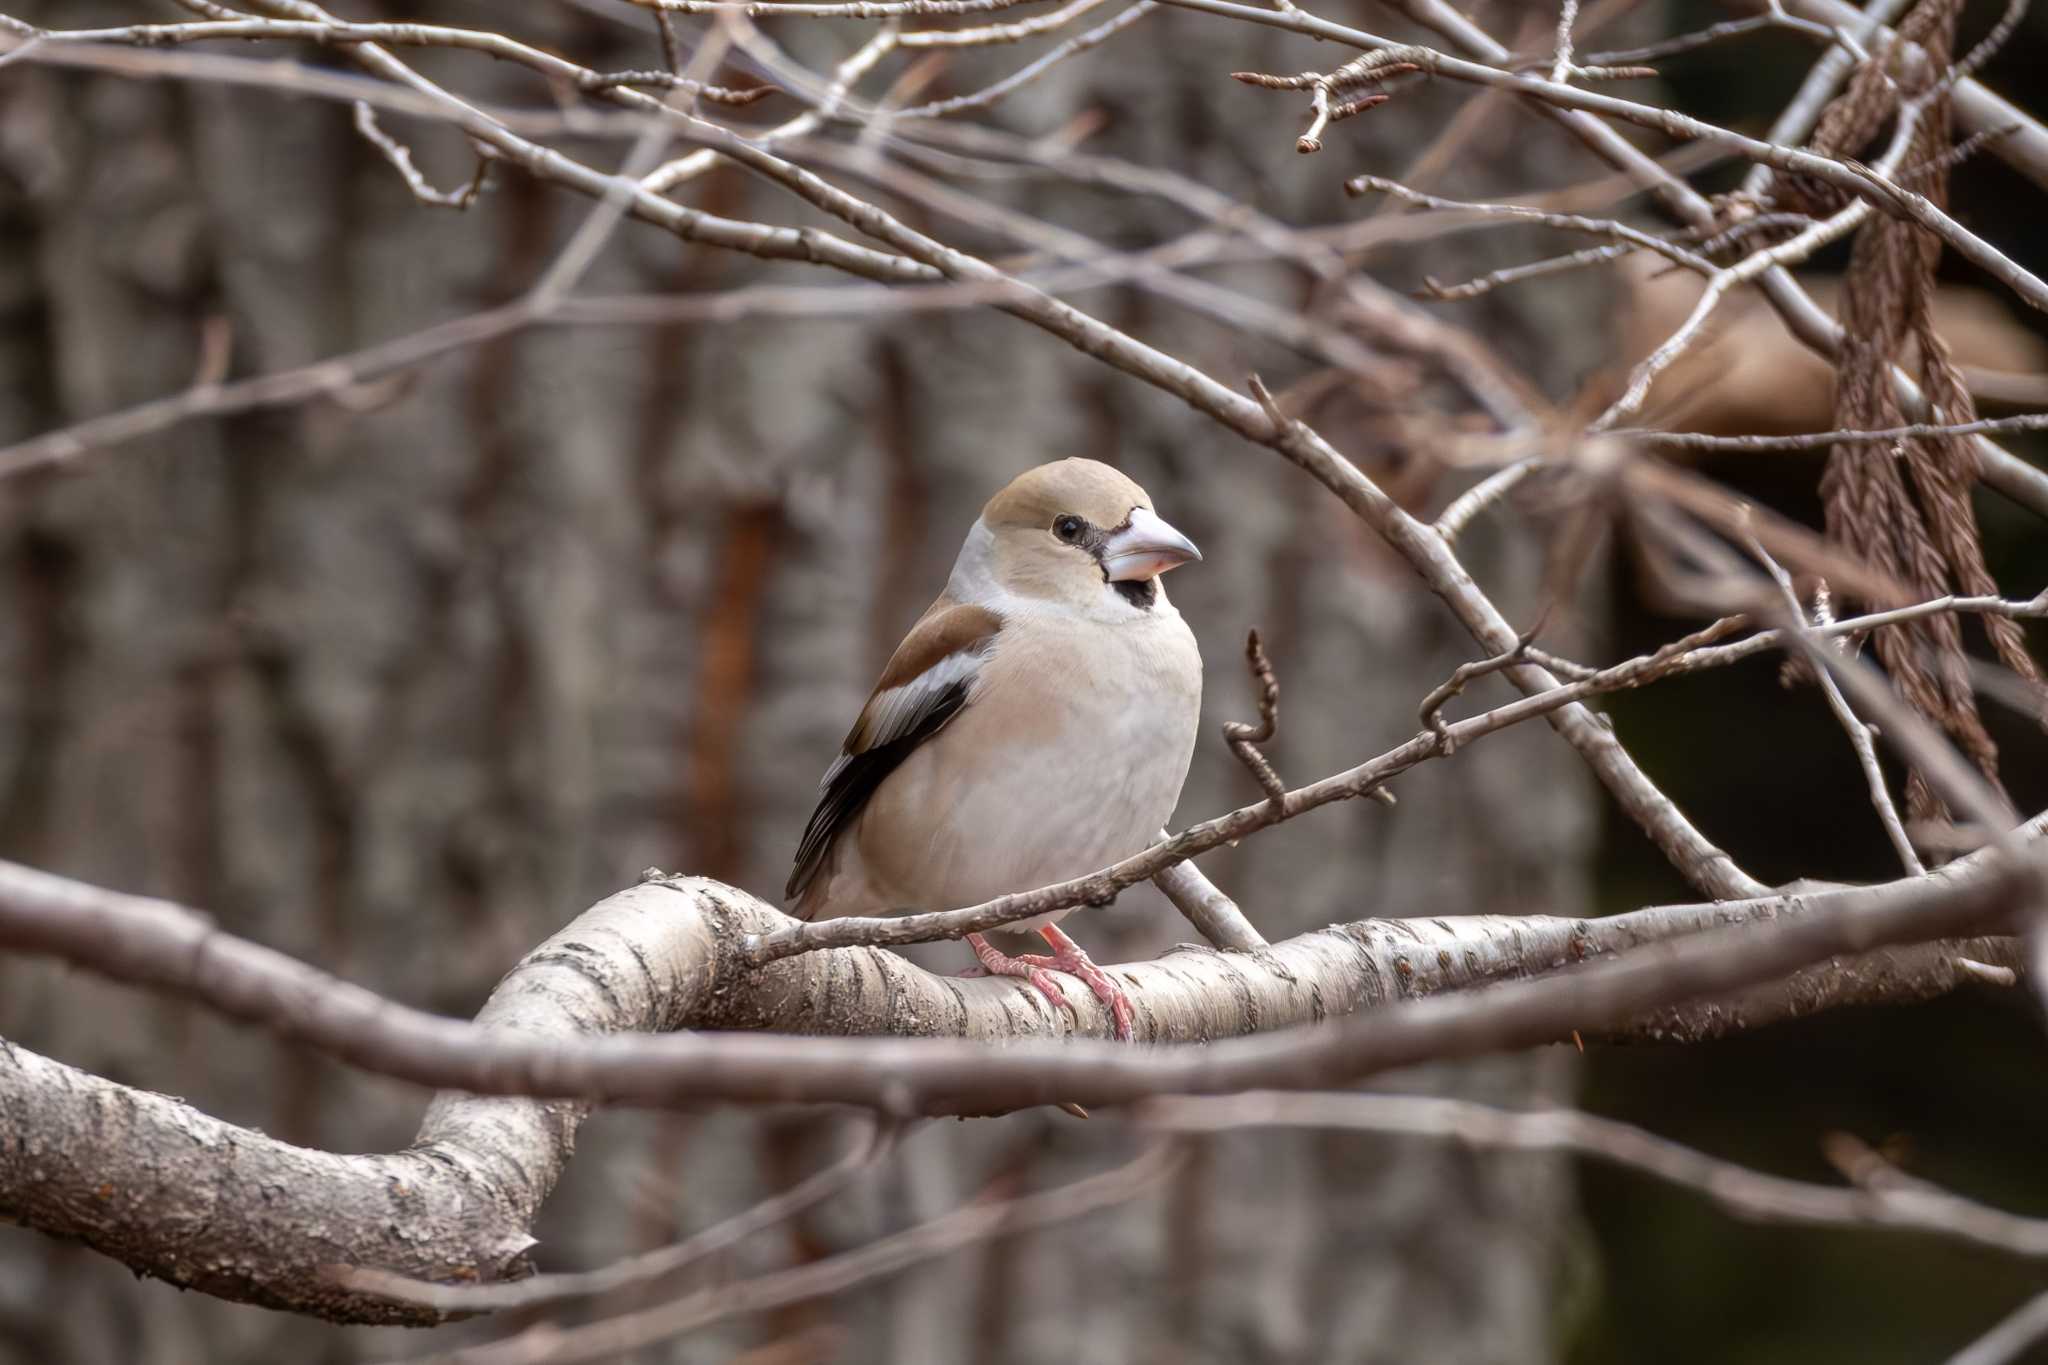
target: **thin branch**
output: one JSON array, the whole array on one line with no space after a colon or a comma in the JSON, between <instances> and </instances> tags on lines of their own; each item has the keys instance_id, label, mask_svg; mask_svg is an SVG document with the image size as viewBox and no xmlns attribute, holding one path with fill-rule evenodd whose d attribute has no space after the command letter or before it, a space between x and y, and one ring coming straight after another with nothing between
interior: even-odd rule
<instances>
[{"instance_id":1,"label":"thin branch","mask_svg":"<svg viewBox=\"0 0 2048 1365\"><path fill-rule=\"evenodd\" d=\"M1444 284L1433 276L1425 276L1423 288L1417 292L1421 296L1441 301L1455 301L1478 297L1506 285L1616 260L1631 253L1635 248L1626 244L1615 243L1604 246L1581 249L1562 256L1538 260L1505 267L1453 284Z\"/></svg>"},{"instance_id":2,"label":"thin branch","mask_svg":"<svg viewBox=\"0 0 2048 1365\"><path fill-rule=\"evenodd\" d=\"M829 1199L872 1170L897 1147L898 1126L869 1119L845 1153L832 1164L730 1218L674 1244L634 1255L595 1270L536 1274L524 1279L497 1283L431 1282L373 1267L336 1265L328 1268L331 1280L367 1295L454 1315L548 1306L651 1285L732 1247Z\"/></svg>"},{"instance_id":3,"label":"thin branch","mask_svg":"<svg viewBox=\"0 0 2048 1365\"><path fill-rule=\"evenodd\" d=\"M924 1223L850 1251L734 1283L706 1289L668 1303L564 1330L544 1323L506 1340L416 1358L414 1365L567 1365L571 1362L615 1359L717 1322L835 1295L980 1241L1061 1224L1132 1199L1174 1173L1180 1159L1170 1143L1158 1143L1122 1167L1048 1191L1006 1200L971 1203Z\"/></svg>"},{"instance_id":4,"label":"thin branch","mask_svg":"<svg viewBox=\"0 0 2048 1365\"><path fill-rule=\"evenodd\" d=\"M1464 691L1471 681L1500 671L1525 661L1528 649L1541 627L1541 622L1519 636L1513 648L1491 657L1459 664L1447 680L1427 694L1418 709L1418 715L1425 729L1436 737L1440 751L1447 758L1455 752L1457 742L1441 715L1443 707Z\"/></svg>"},{"instance_id":5,"label":"thin branch","mask_svg":"<svg viewBox=\"0 0 2048 1365\"><path fill-rule=\"evenodd\" d=\"M2032 1347L2048 1337L2048 1291L2044 1291L2024 1303L1984 1335L1950 1358L1947 1365L2005 1365L2021 1358Z\"/></svg>"},{"instance_id":6,"label":"thin branch","mask_svg":"<svg viewBox=\"0 0 2048 1365\"><path fill-rule=\"evenodd\" d=\"M1138 1120L1174 1132L1212 1132L1271 1127L1314 1127L1434 1139L1484 1150L1561 1151L1623 1167L1702 1195L1735 1217L1763 1223L1916 1232L2029 1259L2048 1258L2048 1221L2004 1212L1918 1182L1879 1188L1834 1188L1762 1173L1681 1145L1629 1124L1572 1110L1515 1111L1461 1099L1416 1095L1255 1092L1222 1098L1170 1098L1146 1101L1134 1109Z\"/></svg>"},{"instance_id":7,"label":"thin branch","mask_svg":"<svg viewBox=\"0 0 2048 1365\"><path fill-rule=\"evenodd\" d=\"M1599 120L1581 110L1562 110L1543 103L1539 106L1601 158L1649 188L1683 222L1705 235L1721 230L1718 208L1676 175ZM1773 269L1759 281L1766 298L1796 338L1832 361L1843 342L1840 324L1807 295L1788 270ZM1972 81L1964 81L1955 91L1959 113L1975 106L1977 113L1966 117L1978 131L2024 122L2019 137L2001 139L1993 149L2003 152L2025 144L2038 149L2038 171L2029 169L2040 184L2048 185L2048 132ZM1973 439L1987 485L2019 504L2048 519L2048 474L2017 458L1987 438L1979 435ZM1465 53L1486 62L1501 63L1510 59L1508 51L1444 0L1397 0L1398 6L1416 22L1444 36ZM1909 418L1938 420L1911 377L1894 365L1891 381ZM1837 0L1793 0L1795 7L1838 24L1855 23L1859 12ZM1997 117L1985 118L1981 101L1989 101ZM2038 143L2033 143L2029 129L2042 132Z\"/></svg>"},{"instance_id":8,"label":"thin branch","mask_svg":"<svg viewBox=\"0 0 2048 1365\"><path fill-rule=\"evenodd\" d=\"M853 0L849 3L810 3L797 0L774 0L764 3L736 3L731 0L627 0L634 5L684 14L736 15L750 19L800 17L875 19L989 13L1047 1L1045 0Z\"/></svg>"},{"instance_id":9,"label":"thin branch","mask_svg":"<svg viewBox=\"0 0 2048 1365\"><path fill-rule=\"evenodd\" d=\"M1955 85L1955 113L1959 125L1965 132L1976 133L1995 129L2016 128L2017 134L2002 138L1992 146L1992 153L2041 187L2048 188L2048 127L1973 79L1963 79ZM1855 26L1862 17L1854 6L1842 0L1772 0L1799 14L1841 28ZM1887 29L1874 34L1872 41L1897 42L1896 34ZM1900 56L1909 58L1921 51L1916 44L1903 44ZM1904 7L1898 0L1886 0L1886 8L1893 14ZM1749 0L1756 5L1768 0Z\"/></svg>"},{"instance_id":10,"label":"thin branch","mask_svg":"<svg viewBox=\"0 0 2048 1365\"><path fill-rule=\"evenodd\" d=\"M1138 1L1111 19L1064 41L1013 73L969 94L939 100L901 110L895 118L942 118L970 110L987 108L1042 76L1053 67L1095 47L1141 20L1156 7L1156 0ZM932 35L914 33L903 35L899 41L905 46L926 45L915 41Z\"/></svg>"},{"instance_id":11,"label":"thin branch","mask_svg":"<svg viewBox=\"0 0 2048 1365\"><path fill-rule=\"evenodd\" d=\"M1592 424L1591 430L1607 430L1640 410L1654 381L1696 341L1710 316L1729 290L1775 269L1805 262L1817 251L1853 231L1869 216L1870 205L1858 199L1822 222L1813 225L1792 238L1751 254L1736 264L1714 270L1692 312L1669 337L1633 368L1623 394Z\"/></svg>"},{"instance_id":12,"label":"thin branch","mask_svg":"<svg viewBox=\"0 0 2048 1365\"><path fill-rule=\"evenodd\" d=\"M1489 66L1411 44L1399 44L1379 36L1300 13L1285 13L1222 0L1161 0L1173 6L1268 25L1387 54L1388 59L1413 63L1425 72L1530 97L1562 110L1605 116L1661 132L1678 139L1706 143L1742 157L1834 185L1875 208L1926 228L1966 259L1980 266L2031 306L2048 311L2048 284L1948 215L1924 196L1905 188L1866 167L1759 140L1672 111Z\"/></svg>"},{"instance_id":13,"label":"thin branch","mask_svg":"<svg viewBox=\"0 0 2048 1365\"><path fill-rule=\"evenodd\" d=\"M1390 179L1373 175L1360 175L1344 182L1345 193L1355 196L1378 192L1424 208L1453 213L1469 213L1478 218L1518 221L1564 230L1611 238L1643 250L1651 251L1687 268L1710 274L1715 268L1710 260L1679 244L1613 220L1550 212L1521 204L1463 201L1419 192Z\"/></svg>"},{"instance_id":14,"label":"thin branch","mask_svg":"<svg viewBox=\"0 0 2048 1365\"><path fill-rule=\"evenodd\" d=\"M435 189L413 163L409 149L388 134L378 125L373 108L367 102L357 101L354 107L355 126L360 134L381 152L401 176L415 199L426 206L451 208L458 211L467 210L484 188L493 162L490 157L480 157L469 181L458 190L446 191Z\"/></svg>"},{"instance_id":15,"label":"thin branch","mask_svg":"<svg viewBox=\"0 0 2048 1365\"><path fill-rule=\"evenodd\" d=\"M1890 444L1909 439L2002 432L2048 431L2048 413L2034 413L1951 424L1918 423L1879 429L1840 429L1817 433L1723 436L1633 428L1615 432L1638 444L1663 446L1705 453L1824 450L1835 444Z\"/></svg>"},{"instance_id":16,"label":"thin branch","mask_svg":"<svg viewBox=\"0 0 2048 1365\"><path fill-rule=\"evenodd\" d=\"M1744 19L1723 21L1633 48L1600 51L1586 56L1587 64L1610 66L1649 63L1762 30L1808 27L1799 21L1792 21L1780 13L1769 13ZM1790 142L1790 138L1772 137L1773 141Z\"/></svg>"},{"instance_id":17,"label":"thin branch","mask_svg":"<svg viewBox=\"0 0 2048 1365\"><path fill-rule=\"evenodd\" d=\"M1253 628L1248 634L1245 650L1247 666L1258 689L1258 706L1260 721L1256 726L1236 721L1221 722L1222 734L1228 746L1274 803L1285 803L1286 785L1257 746L1271 741L1276 733L1279 687L1271 665L1265 654L1258 631Z\"/></svg>"},{"instance_id":18,"label":"thin branch","mask_svg":"<svg viewBox=\"0 0 2048 1365\"><path fill-rule=\"evenodd\" d=\"M1872 805L1907 875L1919 875L1925 869L1907 834L1881 768L1870 728L1856 715L1831 675L1824 670L1817 670L1817 680L1834 715L1848 737L1863 773ZM1778 587L1789 617L1802 618L1803 610L1790 575L1753 537L1749 542L1750 552L1764 567Z\"/></svg>"},{"instance_id":19,"label":"thin branch","mask_svg":"<svg viewBox=\"0 0 2048 1365\"><path fill-rule=\"evenodd\" d=\"M754 136L754 144L763 147L809 134L828 120L856 83L896 48L901 35L894 25L887 25L837 65L831 81L814 107ZM667 163L643 179L641 187L655 194L667 194L688 180L705 173L720 161L716 153L708 149L701 149Z\"/></svg>"},{"instance_id":20,"label":"thin branch","mask_svg":"<svg viewBox=\"0 0 2048 1365\"><path fill-rule=\"evenodd\" d=\"M1454 542L1462 533L1471 520L1503 497L1542 465L1540 457L1529 456L1518 460L1491 474L1455 499L1438 517L1433 528L1447 543Z\"/></svg>"},{"instance_id":21,"label":"thin branch","mask_svg":"<svg viewBox=\"0 0 2048 1365\"><path fill-rule=\"evenodd\" d=\"M1082 15L1100 7L1106 0L1071 0L1051 13L1021 20L968 28L912 30L899 35L898 43L905 47L971 47L1013 43L1058 30ZM1137 9L1150 8L1140 0Z\"/></svg>"},{"instance_id":22,"label":"thin branch","mask_svg":"<svg viewBox=\"0 0 2048 1365\"><path fill-rule=\"evenodd\" d=\"M1561 84L1566 83L1575 69L1573 58L1574 50L1573 27L1578 19L1579 0L1562 0L1556 34L1555 56L1551 69L1551 81Z\"/></svg>"}]
</instances>

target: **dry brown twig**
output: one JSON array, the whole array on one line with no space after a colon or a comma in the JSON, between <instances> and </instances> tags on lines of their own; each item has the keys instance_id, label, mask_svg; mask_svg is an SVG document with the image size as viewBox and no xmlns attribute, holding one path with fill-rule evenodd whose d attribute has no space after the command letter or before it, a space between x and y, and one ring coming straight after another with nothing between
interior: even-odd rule
<instances>
[{"instance_id":1,"label":"dry brown twig","mask_svg":"<svg viewBox=\"0 0 2048 1365\"><path fill-rule=\"evenodd\" d=\"M1233 721L1222 721L1221 728L1226 744L1251 773L1272 803L1284 804L1287 787L1257 746L1271 741L1276 733L1279 687L1273 669L1264 651L1258 631L1254 628L1248 632L1245 650L1247 666L1258 689L1259 724L1255 725Z\"/></svg>"}]
</instances>

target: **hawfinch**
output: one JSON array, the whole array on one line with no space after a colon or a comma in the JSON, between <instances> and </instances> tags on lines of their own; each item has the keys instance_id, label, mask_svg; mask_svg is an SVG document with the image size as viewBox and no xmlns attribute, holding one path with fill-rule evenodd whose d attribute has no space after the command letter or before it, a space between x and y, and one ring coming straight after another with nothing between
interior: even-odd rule
<instances>
[{"instance_id":1,"label":"hawfinch","mask_svg":"<svg viewBox=\"0 0 2048 1365\"><path fill-rule=\"evenodd\" d=\"M899 644L821 783L821 796L799 845L786 893L801 918L964 907L1097 871L1150 846L1176 806L1195 741L1202 679L1196 639L1157 581L1163 572L1202 556L1193 543L1156 514L1143 488L1103 463L1070 458L1026 471L989 501L966 537L945 589ZM1010 926L1037 929L1054 953L1011 957L973 933L966 938L987 973L1025 978L1058 1007L1068 1002L1052 971L1077 976L1110 1008L1118 1038L1131 1037L1132 1005L1124 992L1056 925L1064 910Z\"/></svg>"}]
</instances>

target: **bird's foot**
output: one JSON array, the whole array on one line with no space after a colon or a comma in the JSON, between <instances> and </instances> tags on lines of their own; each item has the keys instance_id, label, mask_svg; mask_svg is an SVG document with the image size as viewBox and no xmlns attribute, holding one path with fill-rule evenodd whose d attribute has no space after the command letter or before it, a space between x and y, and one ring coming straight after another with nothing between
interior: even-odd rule
<instances>
[{"instance_id":1,"label":"bird's foot","mask_svg":"<svg viewBox=\"0 0 2048 1365\"><path fill-rule=\"evenodd\" d=\"M1015 957L1002 953L979 934L968 934L966 939L988 975L1023 978L1057 1007L1072 1013L1072 1008L1057 980L1041 964L1049 959L1032 960L1028 957Z\"/></svg>"},{"instance_id":2,"label":"bird's foot","mask_svg":"<svg viewBox=\"0 0 2048 1365\"><path fill-rule=\"evenodd\" d=\"M1111 1013L1115 1037L1124 1042L1133 1038L1134 1007L1127 993L1081 949L1079 945L1055 925L1046 925L1039 930L1055 951L1052 955L1021 955L1011 960L1037 968L1049 969L1080 978Z\"/></svg>"}]
</instances>

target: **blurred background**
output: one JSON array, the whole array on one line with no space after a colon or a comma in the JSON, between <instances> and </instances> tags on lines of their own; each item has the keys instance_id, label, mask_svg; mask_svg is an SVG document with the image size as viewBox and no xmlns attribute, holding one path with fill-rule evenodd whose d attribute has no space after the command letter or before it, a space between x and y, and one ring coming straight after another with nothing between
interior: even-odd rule
<instances>
[{"instance_id":1,"label":"blurred background","mask_svg":"<svg viewBox=\"0 0 2048 1365\"><path fill-rule=\"evenodd\" d=\"M1214 725L1254 715L1239 652L1248 626L1263 631L1285 691L1275 765L1300 783L1412 735L1420 697L1478 648L1405 567L1308 479L1173 402L1003 315L972 312L526 332L311 406L193 423L0 487L0 857L206 908L226 927L420 1007L467 1016L524 950L650 864L720 878L774 900L822 771L889 651L938 588L982 500L1028 465L1075 453L1125 468L1207 555L1169 582L1209 661L1203 741L1176 821L1186 824L1258 797ZM1257 1132L1214 1137L1164 1193L1089 1221L963 1252L842 1299L688 1338L645 1359L710 1362L827 1323L818 1359L885 1361L1905 1362L1941 1359L2048 1282L2041 1268L1905 1236L1757 1229L1632 1175L1400 1140ZM533 285L590 205L509 171L465 214L422 208L336 104L14 65L0 72L0 445L182 389L209 332L228 341L235 377L307 363L510 299ZM2029 996L1976 992L1917 1009L1843 1012L1700 1048L1549 1052L1404 1075L1389 1083L1518 1104L1574 1102L1777 1173L1831 1180L1819 1140L1837 1130L1883 1145L1911 1171L2006 1208L2048 1216L2048 1046ZM1527 725L1400 779L1400 806L1332 806L1203 860L1270 939L1361 916L1605 912L1694 897L1548 730ZM1330 50L1271 30L1173 11L1038 80L982 118L1025 135L1087 131L1083 149L1181 173L1301 227L1356 220L1342 177L1405 174L1471 93L1440 81L1332 130L1319 158L1292 151L1306 99L1239 86L1226 73L1329 65ZM1780 689L1772 660L1614 698L1621 738L1706 833L1764 880L1894 875L1850 752L1816 693ZM35 961L0 960L0 1036L297 1143L353 1152L406 1144L426 1098L207 1016ZM0 1361L347 1361L419 1352L498 1329L348 1330L178 1293L83 1249L0 1231ZM544 1268L586 1267L679 1237L800 1178L843 1140L832 1119L723 1111L595 1116L538 1232ZM853 1246L989 1190L1024 1189L1105 1167L1130 1149L1116 1126L1037 1114L924 1128L872 1183L738 1252L720 1273L741 1274ZM1074 301L1232 383L1256 369L1412 508L1433 514L1463 484L1300 355L1138 289L1101 288ZM1639 355L1643 303L1620 276L1591 270L1443 306L1565 406ZM1806 41L1765 33L1676 58L1621 91L1761 134L1816 55ZM350 4L346 16L498 26L603 70L660 65L651 20L627 4ZM1604 173L1553 125L1496 102L1429 187L1478 199L1554 190ZM1187 231L1181 210L1116 189L1007 173L972 191L1128 249ZM699 248L626 223L584 287L670 293L822 276ZM1591 573L1544 643L1597 663L1645 650L1698 624L1651 612L1618 554ZM1354 264L1392 289L1458 279L1579 245L1542 232L1486 230L1379 247ZM1518 624L1535 620L1547 530L1540 507L1493 511L1460 542L1469 566ZM1957 216L2036 270L2048 269L2040 190L1983 155L1956 174ZM1153 955L1191 932L1149 887L1068 926L1104 962ZM2048 533L1994 497L1980 499L1990 564L2010 596L2048 587ZM1817 457L1771 454L1704 467L1749 495L1818 525ZM686 201L731 216L816 222L791 200L726 167L695 184ZM1731 17L1716 3L1625 4L1589 43L1617 47ZM408 54L463 92L531 106L547 91L470 53ZM7 13L65 28L179 18L169 4L16 0ZM2028 106L2048 58L2048 16L2030 15L1984 80ZM1993 709L2014 800L2048 806L2048 744ZM1319 306L1298 270L1254 262L1204 274L1291 310ZM452 131L393 119L434 184L459 185L472 163ZM1990 355L2039 374L2042 321L1992 301ZM1484 3L1473 14L1517 51L1548 51L1553 9ZM816 69L853 50L865 26L780 23L773 35ZM972 91L1026 59L1006 49L943 66L926 97ZM985 254L1013 244L882 195L913 224ZM1417 368L1412 402L1461 415L1457 387ZM1327 16L1399 33L1388 9L1345 0ZM735 121L780 121L796 107L772 97ZM937 944L919 959L955 971L966 949ZM1741 168L1706 167L1696 184L1728 189ZM1713 368L1688 383L1741 399ZM1453 710L1506 697L1491 679ZM573 144L601 165L622 145ZM1965 38L1997 16L1972 3Z\"/></svg>"}]
</instances>

